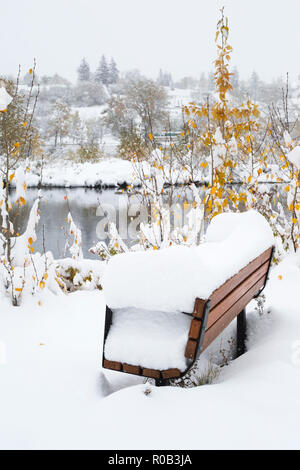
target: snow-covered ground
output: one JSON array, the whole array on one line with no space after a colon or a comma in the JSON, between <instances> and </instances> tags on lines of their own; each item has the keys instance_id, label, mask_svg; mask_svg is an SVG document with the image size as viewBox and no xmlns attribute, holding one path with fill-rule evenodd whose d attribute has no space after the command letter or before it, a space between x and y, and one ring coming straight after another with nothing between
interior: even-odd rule
<instances>
[{"instance_id":1,"label":"snow-covered ground","mask_svg":"<svg viewBox=\"0 0 300 470\"><path fill-rule=\"evenodd\" d=\"M87 163L78 163L62 160L52 161L43 168L43 175L42 182L44 187L116 187L125 183L129 185L133 183L133 168L131 162L115 158L104 159L97 163L85 162ZM40 179L40 171L32 166L32 171L27 178L27 187L38 187Z\"/></svg>"},{"instance_id":2,"label":"snow-covered ground","mask_svg":"<svg viewBox=\"0 0 300 470\"><path fill-rule=\"evenodd\" d=\"M96 163L89 162L81 163L76 163L69 160L56 159L46 163L43 168L42 185L46 187L117 187L120 185L139 185L140 183L136 177L132 163L127 160L123 160L119 158L106 158ZM26 179L27 187L37 187L41 181L40 173L40 169L31 164L31 170ZM189 176L188 172L181 169L174 169L172 172L173 175L172 180L179 184L183 184L189 182ZM200 181L204 181L203 174L200 170L196 175L196 180Z\"/></svg>"},{"instance_id":3,"label":"snow-covered ground","mask_svg":"<svg viewBox=\"0 0 300 470\"><path fill-rule=\"evenodd\" d=\"M273 270L266 291L266 311L261 318L255 311L253 303L248 309L248 352L221 369L221 374L213 384L187 389L176 387L156 388L143 382L142 378L105 370L105 380L101 374L102 341L104 318L104 296L100 291L84 291L58 296L48 293L38 306L38 298L26 302L20 307L12 307L7 299L0 299L0 448L100 448L110 449L149 448L161 449L242 448L300 448L300 309L299 304L300 256L288 258ZM220 348L220 339L206 351L211 354ZM234 330L233 324L223 333L223 342ZM144 393L147 387L149 394Z\"/></svg>"},{"instance_id":4,"label":"snow-covered ground","mask_svg":"<svg viewBox=\"0 0 300 470\"><path fill-rule=\"evenodd\" d=\"M136 175L131 161L125 160L118 158L113 157L101 159L99 162L92 162L78 163L71 160L57 158L44 162L42 177L42 183L43 187L62 187L66 188L71 187L117 187L121 185L129 185L138 186L140 182ZM282 171L279 170L277 166L270 165L270 173L262 173L258 178L259 183L276 183L278 175L282 181L289 181ZM26 182L28 187L38 187L41 180L41 171L39 166L33 162L29 165L31 170L26 177ZM171 172L171 178L169 179L178 185L187 184L190 180L190 175L189 171L178 168L173 168ZM203 171L199 166L199 169L194 171L194 182L208 182L208 172L203 173ZM249 171L245 171L240 173L241 180L249 178ZM107 140L105 144L109 148L115 145L114 141ZM146 169L148 164L144 162ZM14 180L11 184L14 185Z\"/></svg>"}]
</instances>

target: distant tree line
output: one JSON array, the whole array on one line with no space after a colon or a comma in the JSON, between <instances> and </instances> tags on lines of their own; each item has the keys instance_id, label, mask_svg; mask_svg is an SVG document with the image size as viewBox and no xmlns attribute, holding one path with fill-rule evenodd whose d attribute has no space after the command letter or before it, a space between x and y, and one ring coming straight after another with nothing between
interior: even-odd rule
<instances>
[{"instance_id":1,"label":"distant tree line","mask_svg":"<svg viewBox=\"0 0 300 470\"><path fill-rule=\"evenodd\" d=\"M77 70L78 78L78 82L88 82L93 81L96 83L104 85L109 85L116 84L119 79L119 71L115 61L112 57L109 63L104 55L102 55L98 66L94 74L91 72L90 67L86 59L87 58L83 58Z\"/></svg>"}]
</instances>

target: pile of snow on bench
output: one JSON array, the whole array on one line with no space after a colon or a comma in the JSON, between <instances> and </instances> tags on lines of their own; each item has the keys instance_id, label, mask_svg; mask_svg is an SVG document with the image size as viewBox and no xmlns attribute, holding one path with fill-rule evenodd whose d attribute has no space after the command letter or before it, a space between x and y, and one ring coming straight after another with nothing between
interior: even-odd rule
<instances>
[{"instance_id":1,"label":"pile of snow on bench","mask_svg":"<svg viewBox=\"0 0 300 470\"><path fill-rule=\"evenodd\" d=\"M211 222L206 234L206 241L197 247L172 247L157 251L135 252L116 255L109 261L104 277L104 291L107 304L113 311L113 321L105 345L105 356L108 360L128 363L161 370L174 367L182 371L187 367L184 353L191 318L181 312L192 313L196 298L208 299L214 291L254 259L274 244L273 233L266 219L256 211L252 210L244 213L226 213L216 216Z\"/></svg>"}]
</instances>

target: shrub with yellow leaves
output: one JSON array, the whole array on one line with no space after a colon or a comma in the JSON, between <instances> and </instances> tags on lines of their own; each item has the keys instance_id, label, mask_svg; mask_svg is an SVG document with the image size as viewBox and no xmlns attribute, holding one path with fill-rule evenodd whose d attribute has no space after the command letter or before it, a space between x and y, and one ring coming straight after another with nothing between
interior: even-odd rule
<instances>
[{"instance_id":1,"label":"shrub with yellow leaves","mask_svg":"<svg viewBox=\"0 0 300 470\"><path fill-rule=\"evenodd\" d=\"M22 235L14 233L13 200L10 189L15 186L15 200L19 211L26 203L26 176L28 169L27 159L31 153L33 139L36 134L32 123L38 95L33 96L33 84L35 77L35 64L31 71L32 80L27 98L18 89L19 79L16 84L11 81L2 80L2 87L10 98L7 105L7 109L0 116L0 150L1 156L0 195L0 207L2 223L0 237L0 268L1 286L11 297L13 305L18 305L26 289L36 289L37 282L45 282L42 280L38 281L37 275L33 286L30 272L35 270L33 258L34 254L33 244L36 239L35 228L39 219L39 209L40 196L34 203L28 219L27 227ZM27 287L26 282L30 277L30 281Z\"/></svg>"}]
</instances>

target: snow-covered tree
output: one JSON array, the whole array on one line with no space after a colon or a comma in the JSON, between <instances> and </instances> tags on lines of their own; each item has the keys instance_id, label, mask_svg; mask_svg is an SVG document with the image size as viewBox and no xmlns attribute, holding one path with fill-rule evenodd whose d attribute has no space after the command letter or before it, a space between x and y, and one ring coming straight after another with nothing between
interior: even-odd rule
<instances>
[{"instance_id":1,"label":"snow-covered tree","mask_svg":"<svg viewBox=\"0 0 300 470\"><path fill-rule=\"evenodd\" d=\"M70 107L64 102L58 99L53 106L51 112L51 116L48 122L47 130L49 138L54 137L54 146L56 147L59 140L60 144L65 136L66 137L69 134L71 121Z\"/></svg>"},{"instance_id":2,"label":"snow-covered tree","mask_svg":"<svg viewBox=\"0 0 300 470\"><path fill-rule=\"evenodd\" d=\"M73 105L78 106L91 106L104 104L107 98L107 94L102 84L90 81L91 82L80 82L73 88L72 93L72 98L71 100Z\"/></svg>"},{"instance_id":3,"label":"snow-covered tree","mask_svg":"<svg viewBox=\"0 0 300 470\"><path fill-rule=\"evenodd\" d=\"M162 86L166 86L170 87L173 86L173 85L172 75L171 74L167 72L163 72L161 68L157 79L157 83Z\"/></svg>"},{"instance_id":4,"label":"snow-covered tree","mask_svg":"<svg viewBox=\"0 0 300 470\"><path fill-rule=\"evenodd\" d=\"M253 71L250 79L249 86L250 96L251 94L252 99L256 101L258 99L259 93L260 80L258 74L254 71Z\"/></svg>"},{"instance_id":5,"label":"snow-covered tree","mask_svg":"<svg viewBox=\"0 0 300 470\"><path fill-rule=\"evenodd\" d=\"M91 77L90 68L90 67L86 59L84 58L83 58L77 70L78 74L78 81L82 82L83 81L89 81Z\"/></svg>"},{"instance_id":6,"label":"snow-covered tree","mask_svg":"<svg viewBox=\"0 0 300 470\"><path fill-rule=\"evenodd\" d=\"M119 78L119 71L116 64L115 60L112 57L109 66L109 83L111 84L115 84L118 82Z\"/></svg>"},{"instance_id":7,"label":"snow-covered tree","mask_svg":"<svg viewBox=\"0 0 300 470\"><path fill-rule=\"evenodd\" d=\"M103 54L102 56L97 69L95 73L95 80L97 83L101 83L104 85L108 85L110 82L110 73L106 58Z\"/></svg>"}]
</instances>

